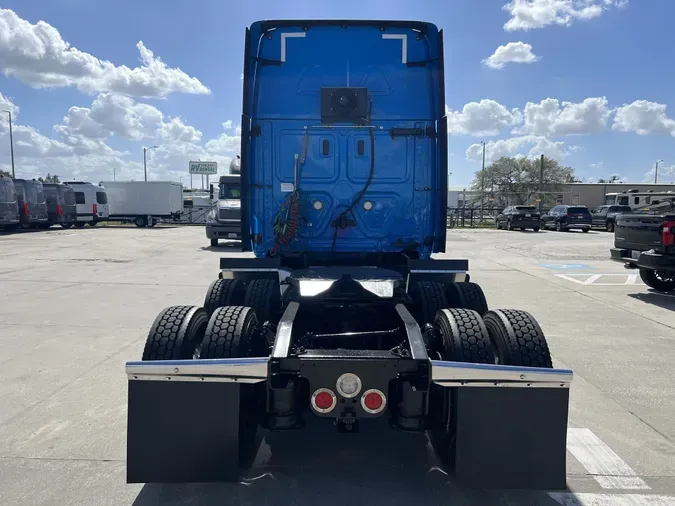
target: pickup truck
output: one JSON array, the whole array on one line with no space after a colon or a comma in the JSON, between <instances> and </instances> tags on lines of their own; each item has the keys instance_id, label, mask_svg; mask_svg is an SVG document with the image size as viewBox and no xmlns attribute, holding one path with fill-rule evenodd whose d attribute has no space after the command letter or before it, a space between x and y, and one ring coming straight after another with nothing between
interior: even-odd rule
<instances>
[{"instance_id":1,"label":"pickup truck","mask_svg":"<svg viewBox=\"0 0 675 506\"><path fill-rule=\"evenodd\" d=\"M623 263L627 269L638 269L641 278L646 285L656 290L668 292L675 290L675 205L668 203L667 205L654 209L647 208L638 213L619 215L616 219L614 246L610 251L612 260Z\"/></svg>"}]
</instances>

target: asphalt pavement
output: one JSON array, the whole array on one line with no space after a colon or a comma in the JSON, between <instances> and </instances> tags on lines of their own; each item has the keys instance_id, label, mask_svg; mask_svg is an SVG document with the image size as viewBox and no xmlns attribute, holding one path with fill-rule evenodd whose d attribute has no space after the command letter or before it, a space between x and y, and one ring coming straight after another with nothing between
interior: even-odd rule
<instances>
[{"instance_id":1,"label":"asphalt pavement","mask_svg":"<svg viewBox=\"0 0 675 506\"><path fill-rule=\"evenodd\" d=\"M0 235L0 505L293 505L337 504L522 505L675 505L675 295L658 294L644 287L636 273L608 260L613 235L603 232L533 232L457 229L448 231L447 258L469 258L471 278L484 288L491 308L520 308L535 314L547 335L555 366L573 369L567 452L568 490L559 492L480 491L460 489L438 464L424 435L368 431L336 446L317 431L264 435L253 468L239 484L129 485L125 483L127 383L123 363L140 358L147 332L158 311L171 304L202 304L208 284L217 277L219 257L242 255L236 242L211 248L201 227L163 227L143 229L123 227L80 228Z\"/></svg>"}]
</instances>

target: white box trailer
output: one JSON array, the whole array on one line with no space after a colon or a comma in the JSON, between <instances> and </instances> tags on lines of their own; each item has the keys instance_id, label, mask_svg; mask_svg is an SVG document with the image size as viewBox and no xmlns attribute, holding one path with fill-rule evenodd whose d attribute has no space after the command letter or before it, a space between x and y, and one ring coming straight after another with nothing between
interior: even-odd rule
<instances>
[{"instance_id":1,"label":"white box trailer","mask_svg":"<svg viewBox=\"0 0 675 506\"><path fill-rule=\"evenodd\" d=\"M153 226L160 220L170 220L175 221L179 220L183 209L183 189L182 184L168 181L100 181L107 191L109 207L109 220L135 223L138 227Z\"/></svg>"}]
</instances>

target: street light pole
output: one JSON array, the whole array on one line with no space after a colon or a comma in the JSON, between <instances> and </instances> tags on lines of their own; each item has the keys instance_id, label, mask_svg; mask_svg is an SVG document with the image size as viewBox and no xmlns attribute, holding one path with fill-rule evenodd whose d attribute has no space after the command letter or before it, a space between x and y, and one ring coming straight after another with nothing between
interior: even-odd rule
<instances>
[{"instance_id":1,"label":"street light pole","mask_svg":"<svg viewBox=\"0 0 675 506\"><path fill-rule=\"evenodd\" d=\"M658 167L659 163L663 163L663 160L659 160L657 161L656 162L655 173L655 177L654 184L657 184L658 178Z\"/></svg>"},{"instance_id":2,"label":"street light pole","mask_svg":"<svg viewBox=\"0 0 675 506\"><path fill-rule=\"evenodd\" d=\"M12 178L15 178L14 152L13 149L13 139L12 118L11 111L9 110L3 110L3 111L8 113L9 119L9 123L10 145L11 162L12 174Z\"/></svg>"},{"instance_id":3,"label":"street light pole","mask_svg":"<svg viewBox=\"0 0 675 506\"><path fill-rule=\"evenodd\" d=\"M146 154L147 150L152 149L158 148L160 146L156 145L146 148L145 146L143 149L143 153L144 173L144 179L147 183L147 167Z\"/></svg>"},{"instance_id":4,"label":"street light pole","mask_svg":"<svg viewBox=\"0 0 675 506\"><path fill-rule=\"evenodd\" d=\"M481 141L482 147L483 147L482 152L482 159L481 182L481 203L480 220L480 224L482 225L484 214L484 205L485 183L485 153L486 147L484 141Z\"/></svg>"}]
</instances>

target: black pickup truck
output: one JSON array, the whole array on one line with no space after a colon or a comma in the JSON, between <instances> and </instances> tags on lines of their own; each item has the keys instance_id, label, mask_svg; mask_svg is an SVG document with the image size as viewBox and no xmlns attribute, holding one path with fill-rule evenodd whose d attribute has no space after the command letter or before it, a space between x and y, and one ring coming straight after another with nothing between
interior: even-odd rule
<instances>
[{"instance_id":1,"label":"black pickup truck","mask_svg":"<svg viewBox=\"0 0 675 506\"><path fill-rule=\"evenodd\" d=\"M625 267L629 269L639 269L640 277L646 285L660 291L675 291L675 203L664 203L664 205L648 208L632 214L620 214L616 219L614 246L611 250L611 260L624 263Z\"/></svg>"}]
</instances>

